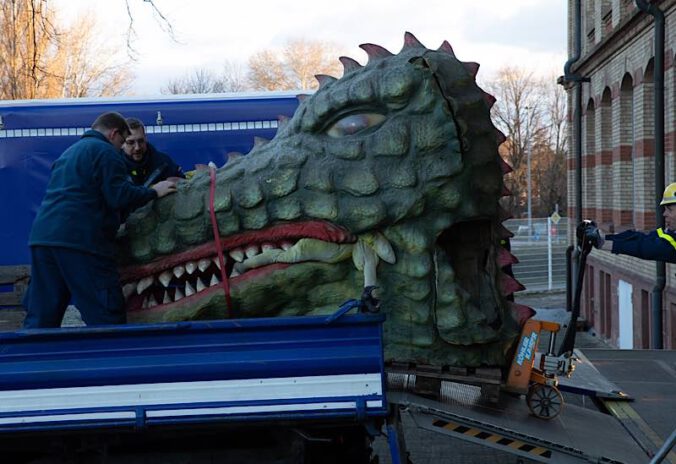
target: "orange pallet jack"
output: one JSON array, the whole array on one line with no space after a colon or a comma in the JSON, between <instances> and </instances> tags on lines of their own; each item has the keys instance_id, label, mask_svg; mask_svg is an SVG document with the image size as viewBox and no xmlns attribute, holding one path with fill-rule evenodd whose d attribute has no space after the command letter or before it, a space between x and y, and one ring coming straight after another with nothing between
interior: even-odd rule
<instances>
[{"instance_id":1,"label":"orange pallet jack","mask_svg":"<svg viewBox=\"0 0 676 464\"><path fill-rule=\"evenodd\" d=\"M563 398L558 388L558 376L564 375L570 378L575 368L575 359L573 355L577 320L580 312L580 300L587 257L593 247L598 245L599 235L594 221L584 220L576 229L578 262L574 302L566 332L558 354L555 353L556 336L560 329L559 323L529 319L525 324L509 372L506 384L503 388L507 391L526 395L527 405L534 416L544 419L553 419L559 415L563 406ZM543 330L549 332L548 352L540 356L536 368L537 350L539 339Z\"/></svg>"}]
</instances>

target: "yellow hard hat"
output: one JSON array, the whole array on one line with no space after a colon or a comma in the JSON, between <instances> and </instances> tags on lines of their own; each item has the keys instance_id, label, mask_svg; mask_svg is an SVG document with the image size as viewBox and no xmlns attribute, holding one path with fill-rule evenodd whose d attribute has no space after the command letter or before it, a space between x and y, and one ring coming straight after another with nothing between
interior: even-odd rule
<instances>
[{"instance_id":1,"label":"yellow hard hat","mask_svg":"<svg viewBox=\"0 0 676 464\"><path fill-rule=\"evenodd\" d=\"M660 206L672 204L676 204L676 183L671 183L665 189L663 194L663 198L660 204Z\"/></svg>"}]
</instances>

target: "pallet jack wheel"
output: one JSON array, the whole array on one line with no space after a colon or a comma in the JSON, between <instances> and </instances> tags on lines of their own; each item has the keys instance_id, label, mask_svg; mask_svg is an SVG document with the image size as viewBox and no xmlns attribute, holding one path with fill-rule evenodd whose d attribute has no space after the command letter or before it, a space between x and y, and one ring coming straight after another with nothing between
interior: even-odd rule
<instances>
[{"instance_id":1,"label":"pallet jack wheel","mask_svg":"<svg viewBox=\"0 0 676 464\"><path fill-rule=\"evenodd\" d=\"M558 388L549 385L537 384L532 384L529 388L526 398L527 404L532 414L539 418L549 420L558 416L562 409L563 405L563 398Z\"/></svg>"}]
</instances>

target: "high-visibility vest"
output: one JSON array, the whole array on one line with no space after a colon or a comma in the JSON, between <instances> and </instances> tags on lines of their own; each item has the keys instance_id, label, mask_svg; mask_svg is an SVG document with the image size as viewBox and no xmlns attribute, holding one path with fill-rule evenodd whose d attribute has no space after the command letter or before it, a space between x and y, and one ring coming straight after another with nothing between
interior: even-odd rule
<instances>
[{"instance_id":1,"label":"high-visibility vest","mask_svg":"<svg viewBox=\"0 0 676 464\"><path fill-rule=\"evenodd\" d=\"M656 230L659 237L666 240L668 242L669 242L674 249L676 249L676 240L669 234L665 232L664 232L662 228L659 228Z\"/></svg>"}]
</instances>

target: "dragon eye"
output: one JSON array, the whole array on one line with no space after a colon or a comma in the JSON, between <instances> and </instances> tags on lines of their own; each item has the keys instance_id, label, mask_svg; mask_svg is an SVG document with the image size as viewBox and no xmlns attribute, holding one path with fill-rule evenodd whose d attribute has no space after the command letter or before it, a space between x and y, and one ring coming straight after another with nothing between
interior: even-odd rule
<instances>
[{"instance_id":1,"label":"dragon eye","mask_svg":"<svg viewBox=\"0 0 676 464\"><path fill-rule=\"evenodd\" d=\"M364 130L382 123L385 119L384 115L376 113L362 113L348 116L341 119L334 124L328 129L327 134L328 135L335 138L353 135L357 134Z\"/></svg>"}]
</instances>

